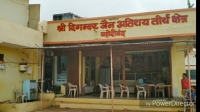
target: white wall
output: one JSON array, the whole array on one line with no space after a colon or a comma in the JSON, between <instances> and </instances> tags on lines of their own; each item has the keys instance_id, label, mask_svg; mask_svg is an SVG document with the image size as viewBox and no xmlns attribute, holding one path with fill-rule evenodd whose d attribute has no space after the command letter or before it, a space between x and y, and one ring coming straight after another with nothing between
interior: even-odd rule
<instances>
[{"instance_id":1,"label":"white wall","mask_svg":"<svg viewBox=\"0 0 200 112\"><path fill-rule=\"evenodd\" d=\"M5 20L1 20L0 18L0 45L5 43L18 45L24 47L38 47L36 46L42 47L43 45L43 33L39 31L16 24L9 22Z\"/></svg>"},{"instance_id":2,"label":"white wall","mask_svg":"<svg viewBox=\"0 0 200 112\"><path fill-rule=\"evenodd\" d=\"M189 59L190 63L189 61L190 65L192 65L196 66L196 57L195 56L196 52L193 52L189 54ZM188 63L188 56L186 56L185 59L185 64L187 67Z\"/></svg>"},{"instance_id":3,"label":"white wall","mask_svg":"<svg viewBox=\"0 0 200 112\"><path fill-rule=\"evenodd\" d=\"M28 8L29 4L29 0L0 0L0 19L3 19L8 21L13 22L17 24L19 24L23 26L27 26L28 24L28 20L29 10Z\"/></svg>"},{"instance_id":4,"label":"white wall","mask_svg":"<svg viewBox=\"0 0 200 112\"><path fill-rule=\"evenodd\" d=\"M29 5L29 22L28 27L33 29L37 30L39 21L40 19L40 4L31 4L33 5Z\"/></svg>"}]
</instances>

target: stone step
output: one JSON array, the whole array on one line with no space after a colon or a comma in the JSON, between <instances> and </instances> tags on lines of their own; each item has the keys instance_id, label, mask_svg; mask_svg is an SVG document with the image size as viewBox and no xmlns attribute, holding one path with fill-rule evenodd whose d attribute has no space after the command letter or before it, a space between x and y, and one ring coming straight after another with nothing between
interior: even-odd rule
<instances>
[{"instance_id":1,"label":"stone step","mask_svg":"<svg viewBox=\"0 0 200 112\"><path fill-rule=\"evenodd\" d=\"M183 107L164 107L148 106L141 106L125 105L118 105L120 104L116 105L117 104L113 105L113 109L116 110L133 110L148 111L156 112L157 111L161 112L165 111L166 112L166 111L173 112L178 112L178 110L183 111ZM112 109L112 105L110 104L88 104L84 103L86 104L78 103L60 103L60 108L72 108L87 109Z\"/></svg>"}]
</instances>

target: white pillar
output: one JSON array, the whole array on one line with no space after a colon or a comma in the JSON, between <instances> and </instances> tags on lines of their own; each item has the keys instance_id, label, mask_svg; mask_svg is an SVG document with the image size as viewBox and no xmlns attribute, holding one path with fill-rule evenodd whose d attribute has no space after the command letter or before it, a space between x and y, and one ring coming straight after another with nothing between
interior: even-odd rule
<instances>
[{"instance_id":1,"label":"white pillar","mask_svg":"<svg viewBox=\"0 0 200 112\"><path fill-rule=\"evenodd\" d=\"M41 111L42 109L42 103L43 97L42 96L43 92L43 88L44 78L44 55L45 55L43 50L42 59L42 71L41 84L41 95L40 93L41 101Z\"/></svg>"},{"instance_id":2,"label":"white pillar","mask_svg":"<svg viewBox=\"0 0 200 112\"><path fill-rule=\"evenodd\" d=\"M187 54L188 68L188 72L189 84L190 96L189 95L190 99L191 99L191 84L190 71L190 66L189 53L189 43L187 43ZM190 101L191 101L191 100L190 100Z\"/></svg>"},{"instance_id":3,"label":"white pillar","mask_svg":"<svg viewBox=\"0 0 200 112\"><path fill-rule=\"evenodd\" d=\"M113 112L113 96L114 94L113 91L114 93L113 89L114 91L113 84L113 68L112 55L112 46L110 46L110 62L111 66L110 64L111 74L110 73L111 77L111 92L112 106L112 112Z\"/></svg>"}]
</instances>

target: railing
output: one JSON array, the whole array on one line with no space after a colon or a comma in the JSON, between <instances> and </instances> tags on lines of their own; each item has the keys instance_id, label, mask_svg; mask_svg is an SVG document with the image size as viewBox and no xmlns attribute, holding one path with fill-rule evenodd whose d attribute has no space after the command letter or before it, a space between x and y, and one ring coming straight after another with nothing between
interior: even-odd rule
<instances>
[{"instance_id":1,"label":"railing","mask_svg":"<svg viewBox=\"0 0 200 112\"><path fill-rule=\"evenodd\" d=\"M137 80L141 78L152 82L152 81L157 80L159 80L154 78L158 78L158 74L161 74L162 76L162 72L141 72L135 73L137 72L130 72L132 73L128 72L130 73L125 73L126 77L126 80ZM113 74L113 80L122 80L123 74L124 73L119 73L121 72L117 73L116 72L114 73Z\"/></svg>"}]
</instances>

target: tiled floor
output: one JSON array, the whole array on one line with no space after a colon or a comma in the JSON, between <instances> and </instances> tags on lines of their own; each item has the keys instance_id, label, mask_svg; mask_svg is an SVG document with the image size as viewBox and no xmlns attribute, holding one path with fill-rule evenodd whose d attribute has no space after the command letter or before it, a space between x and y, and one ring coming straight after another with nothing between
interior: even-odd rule
<instances>
[{"instance_id":1,"label":"tiled floor","mask_svg":"<svg viewBox=\"0 0 200 112\"><path fill-rule=\"evenodd\" d=\"M144 97L142 96L140 96L140 100L151 100L159 99L159 100L163 99L171 101L171 100L175 100L175 99L179 101L183 100L181 99L183 98L172 98L164 97L166 98L160 97L154 97L153 94L151 98L148 98L144 99ZM130 94L128 99L126 96L126 95L121 98L120 95L120 93L116 93L114 99L126 99L133 100L137 100L137 98L136 94ZM97 94L87 94L83 96L74 97L77 98L86 98L99 99L99 96L101 95ZM107 99L106 98L105 94L103 99ZM69 96L65 96L66 98Z\"/></svg>"},{"instance_id":2,"label":"tiled floor","mask_svg":"<svg viewBox=\"0 0 200 112\"><path fill-rule=\"evenodd\" d=\"M44 108L46 109L35 111L38 112L153 112L151 111L142 111L128 110L112 110L114 111L110 110L106 110L102 109L101 110L97 109L99 110L95 109L69 109L71 108L62 109L58 107L47 107L49 108ZM162 112L164 112L163 110Z\"/></svg>"}]
</instances>

